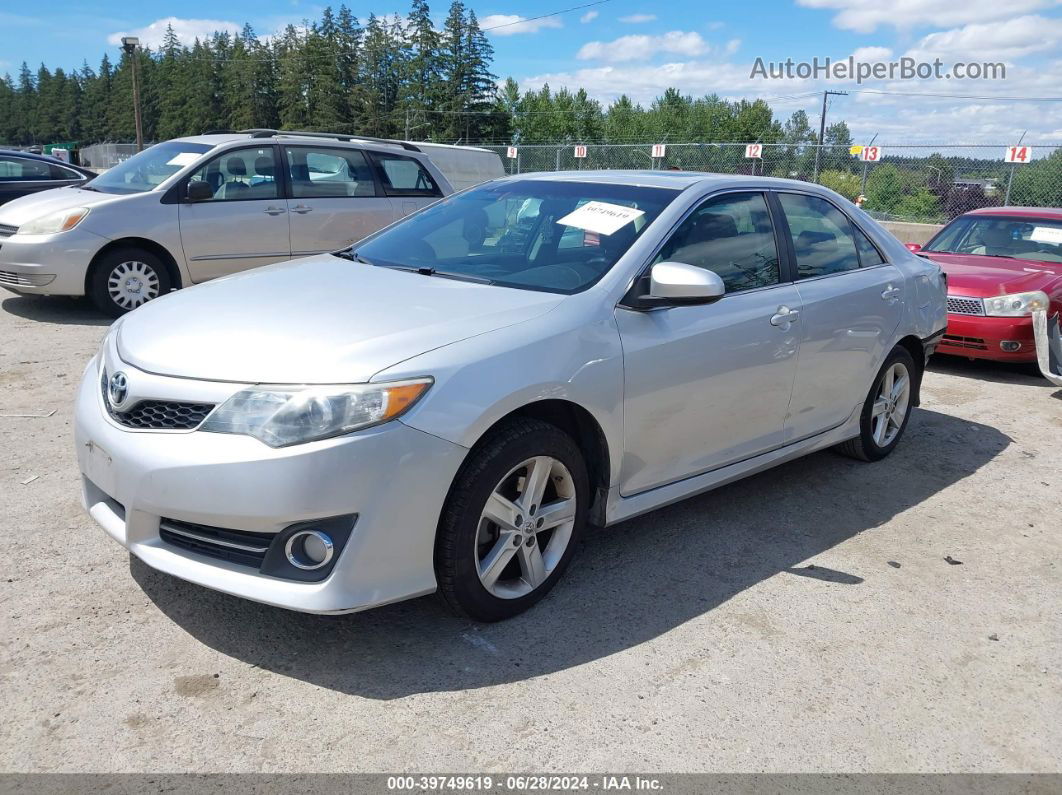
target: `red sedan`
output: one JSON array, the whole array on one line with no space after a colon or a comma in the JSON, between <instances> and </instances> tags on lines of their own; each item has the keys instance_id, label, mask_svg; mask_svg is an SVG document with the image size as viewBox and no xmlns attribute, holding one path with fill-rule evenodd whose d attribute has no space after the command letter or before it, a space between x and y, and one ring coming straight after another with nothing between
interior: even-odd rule
<instances>
[{"instance_id":1,"label":"red sedan","mask_svg":"<svg viewBox=\"0 0 1062 795\"><path fill-rule=\"evenodd\" d=\"M955 219L938 232L923 248L909 243L908 248L930 258L942 266L948 278L948 323L945 335L937 350L942 353L1007 362L1037 362L1031 313L1045 308L1049 317L1062 311L1062 209L1051 208L995 207L972 211Z\"/></svg>"}]
</instances>

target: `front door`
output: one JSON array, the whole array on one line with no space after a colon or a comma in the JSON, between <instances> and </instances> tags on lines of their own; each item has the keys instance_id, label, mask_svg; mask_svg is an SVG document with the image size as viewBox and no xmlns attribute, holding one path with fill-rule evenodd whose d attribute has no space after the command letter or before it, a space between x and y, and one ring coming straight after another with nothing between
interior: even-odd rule
<instances>
[{"instance_id":1,"label":"front door","mask_svg":"<svg viewBox=\"0 0 1062 795\"><path fill-rule=\"evenodd\" d=\"M897 267L888 263L867 236L833 204L823 198L797 193L778 193L778 197L786 222L795 260L797 288L803 308L801 316L800 366L795 380L789 418L785 431L786 442L800 440L841 425L865 400L875 376L890 347L903 313L903 276Z\"/></svg>"},{"instance_id":2,"label":"front door","mask_svg":"<svg viewBox=\"0 0 1062 795\"><path fill-rule=\"evenodd\" d=\"M188 179L208 182L213 192L213 199L195 202L182 201L179 206L181 241L188 269L194 283L290 258L291 254L288 214L277 167L275 146L268 145L227 151L209 161Z\"/></svg>"},{"instance_id":3,"label":"front door","mask_svg":"<svg viewBox=\"0 0 1062 795\"><path fill-rule=\"evenodd\" d=\"M626 496L715 469L779 447L794 378L800 330L800 299L795 286L782 282L777 238L763 193L741 192L710 198L682 223L665 244L655 261L678 261L715 271L723 280L728 292L720 301L706 305L673 307L643 312L617 308L616 316L623 345L625 378L624 445L620 491Z\"/></svg>"},{"instance_id":4,"label":"front door","mask_svg":"<svg viewBox=\"0 0 1062 795\"><path fill-rule=\"evenodd\" d=\"M379 194L370 166L363 152L357 149L321 146L290 145L283 147L291 185L291 197L288 202L293 256L302 256L337 250L347 247L392 222L395 215L391 200Z\"/></svg>"}]
</instances>

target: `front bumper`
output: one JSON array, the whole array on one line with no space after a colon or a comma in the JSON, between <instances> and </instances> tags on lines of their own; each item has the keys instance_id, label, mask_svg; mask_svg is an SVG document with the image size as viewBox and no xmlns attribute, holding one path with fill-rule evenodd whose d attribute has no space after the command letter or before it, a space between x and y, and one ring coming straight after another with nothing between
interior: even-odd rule
<instances>
[{"instance_id":1,"label":"front bumper","mask_svg":"<svg viewBox=\"0 0 1062 795\"><path fill-rule=\"evenodd\" d=\"M106 238L76 227L70 231L54 235L15 235L0 239L0 286L20 294L84 296L87 270L97 252L109 242Z\"/></svg>"},{"instance_id":2,"label":"front bumper","mask_svg":"<svg viewBox=\"0 0 1062 795\"><path fill-rule=\"evenodd\" d=\"M442 505L466 449L396 422L334 439L274 449L250 437L197 431L132 431L118 425L106 414L100 390L98 364L95 358L86 370L76 397L75 440L85 508L110 536L151 567L209 588L279 607L314 613L350 612L435 591L433 561L435 533ZM161 518L247 532L276 533L293 523L352 514L359 517L329 576L320 582L299 582L260 574L252 567L204 556L166 543L159 534ZM137 371L125 365L132 378Z\"/></svg>"},{"instance_id":3,"label":"front bumper","mask_svg":"<svg viewBox=\"0 0 1062 795\"><path fill-rule=\"evenodd\" d=\"M947 329L936 352L974 358L1005 362L1027 363L1036 361L1036 352L1031 317L995 317L953 314L947 314ZM1017 351L1007 351L1000 346L1004 342L1017 342L1020 346Z\"/></svg>"}]
</instances>

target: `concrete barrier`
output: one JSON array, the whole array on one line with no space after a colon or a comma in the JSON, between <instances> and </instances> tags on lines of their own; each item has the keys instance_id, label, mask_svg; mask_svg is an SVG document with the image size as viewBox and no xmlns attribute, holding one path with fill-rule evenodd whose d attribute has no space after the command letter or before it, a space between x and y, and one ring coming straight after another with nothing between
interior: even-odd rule
<instances>
[{"instance_id":1,"label":"concrete barrier","mask_svg":"<svg viewBox=\"0 0 1062 795\"><path fill-rule=\"evenodd\" d=\"M889 221L881 221L880 224L888 230L903 243L914 243L925 245L933 235L942 228L943 224L931 224Z\"/></svg>"}]
</instances>

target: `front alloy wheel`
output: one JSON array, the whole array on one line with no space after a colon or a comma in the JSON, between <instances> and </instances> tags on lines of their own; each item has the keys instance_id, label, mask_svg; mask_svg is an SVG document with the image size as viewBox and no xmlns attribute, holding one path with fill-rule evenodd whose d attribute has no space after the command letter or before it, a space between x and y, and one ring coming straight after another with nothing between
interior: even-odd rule
<instances>
[{"instance_id":1,"label":"front alloy wheel","mask_svg":"<svg viewBox=\"0 0 1062 795\"><path fill-rule=\"evenodd\" d=\"M456 477L443 510L436 539L435 568L440 593L453 609L478 621L496 621L516 615L542 599L561 577L573 554L588 512L589 486L586 465L576 443L557 427L537 419L515 418L494 429L475 446Z\"/></svg>"}]
</instances>

